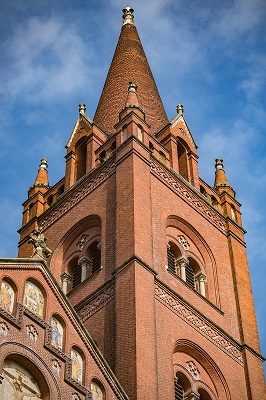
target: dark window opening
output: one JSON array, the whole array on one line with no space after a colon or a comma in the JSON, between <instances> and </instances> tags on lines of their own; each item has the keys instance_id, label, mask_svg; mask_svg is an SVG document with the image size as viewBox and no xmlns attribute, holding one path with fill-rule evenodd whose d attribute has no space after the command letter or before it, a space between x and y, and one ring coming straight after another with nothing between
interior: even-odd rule
<instances>
[{"instance_id":1,"label":"dark window opening","mask_svg":"<svg viewBox=\"0 0 266 400\"><path fill-rule=\"evenodd\" d=\"M174 380L175 396L175 400L183 400L184 398L184 390L182 386L177 377L175 377Z\"/></svg>"}]
</instances>

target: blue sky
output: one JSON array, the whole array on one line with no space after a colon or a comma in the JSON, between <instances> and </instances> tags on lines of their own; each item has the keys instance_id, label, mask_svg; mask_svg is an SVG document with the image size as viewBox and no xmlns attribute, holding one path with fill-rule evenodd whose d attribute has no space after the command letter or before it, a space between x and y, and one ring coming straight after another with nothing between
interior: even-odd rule
<instances>
[{"instance_id":1,"label":"blue sky","mask_svg":"<svg viewBox=\"0 0 266 400\"><path fill-rule=\"evenodd\" d=\"M242 205L243 226L246 230L247 249L262 350L266 357L266 320L265 316L266 260L266 214L265 210L266 186L266 94L266 2L262 0L149 0L141 1L133 0L128 4L135 9L135 22L169 118L175 117L177 103L183 103L185 116L198 147L200 176L212 186L214 179L214 158L223 158L228 181L236 190L237 199ZM88 117L93 117L122 25L122 8L128 5L120 0L61 0L32 2L28 0L0 0L0 29L1 43L0 74L1 78L0 91L0 180L1 184L0 201L0 257L17 257L18 230L21 223L22 202L27 198L28 187L34 182L41 157L47 157L49 166L49 179L51 186L63 177L65 165L65 146L77 117L79 103L86 103Z\"/></svg>"}]
</instances>

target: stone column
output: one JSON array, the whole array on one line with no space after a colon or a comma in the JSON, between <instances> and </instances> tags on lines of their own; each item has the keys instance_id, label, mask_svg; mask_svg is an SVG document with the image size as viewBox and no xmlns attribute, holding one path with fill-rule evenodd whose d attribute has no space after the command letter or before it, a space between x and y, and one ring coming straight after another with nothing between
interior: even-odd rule
<instances>
[{"instance_id":1,"label":"stone column","mask_svg":"<svg viewBox=\"0 0 266 400\"><path fill-rule=\"evenodd\" d=\"M61 278L62 286L62 290L64 294L66 294L68 290L67 291L68 287L68 282L69 284L72 280L72 278L70 274L66 272L63 272L60 277Z\"/></svg>"},{"instance_id":2,"label":"stone column","mask_svg":"<svg viewBox=\"0 0 266 400\"><path fill-rule=\"evenodd\" d=\"M199 393L194 391L195 390L191 390L187 392L184 397L185 400L199 400L200 398L200 397Z\"/></svg>"},{"instance_id":3,"label":"stone column","mask_svg":"<svg viewBox=\"0 0 266 400\"><path fill-rule=\"evenodd\" d=\"M206 296L205 289L205 284L207 280L207 277L205 273L201 272L199 272L195 277L196 281L197 280L199 284L199 291L201 295L205 297Z\"/></svg>"},{"instance_id":4,"label":"stone column","mask_svg":"<svg viewBox=\"0 0 266 400\"><path fill-rule=\"evenodd\" d=\"M90 261L87 257L83 256L78 260L78 264L81 268L81 282L83 282L87 277L87 270L90 266L91 265Z\"/></svg>"},{"instance_id":5,"label":"stone column","mask_svg":"<svg viewBox=\"0 0 266 400\"><path fill-rule=\"evenodd\" d=\"M189 263L188 259L187 258L183 256L183 257L178 258L176 262L177 268L178 269L180 269L180 276L182 280L186 281L186 267Z\"/></svg>"}]
</instances>

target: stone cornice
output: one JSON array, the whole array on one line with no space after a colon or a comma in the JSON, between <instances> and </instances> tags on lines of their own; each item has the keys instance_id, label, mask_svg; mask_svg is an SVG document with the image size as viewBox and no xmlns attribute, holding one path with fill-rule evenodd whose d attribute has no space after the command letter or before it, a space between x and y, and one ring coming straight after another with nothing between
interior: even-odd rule
<instances>
[{"instance_id":1,"label":"stone cornice","mask_svg":"<svg viewBox=\"0 0 266 400\"><path fill-rule=\"evenodd\" d=\"M90 179L86 179L75 191L71 191L68 197L64 198L64 200L49 212L46 213L45 216L40 218L39 228L40 232L44 231L47 228L75 205L85 197L108 178L115 170L115 165L113 162L109 162L103 169L100 169L97 174L93 175Z\"/></svg>"},{"instance_id":2,"label":"stone cornice","mask_svg":"<svg viewBox=\"0 0 266 400\"><path fill-rule=\"evenodd\" d=\"M82 306L78 306L76 310L81 319L82 322L86 321L90 316L94 314L102 308L112 300L114 299L115 295L115 288L114 281L110 282L101 289L100 291L89 297L84 301L82 302Z\"/></svg>"},{"instance_id":3,"label":"stone cornice","mask_svg":"<svg viewBox=\"0 0 266 400\"><path fill-rule=\"evenodd\" d=\"M191 188L176 177L168 170L158 163L152 158L151 161L151 173L161 180L165 184L187 203L191 206L202 215L223 233L226 233L226 224L224 218L210 206L202 200L200 196L195 193Z\"/></svg>"},{"instance_id":4,"label":"stone cornice","mask_svg":"<svg viewBox=\"0 0 266 400\"><path fill-rule=\"evenodd\" d=\"M158 280L155 284L155 298L161 303L177 315L211 342L227 354L241 365L243 365L243 360L241 351L242 349L240 345L231 338L227 336L224 332L191 307L176 294L173 293L169 290L161 283Z\"/></svg>"}]
</instances>

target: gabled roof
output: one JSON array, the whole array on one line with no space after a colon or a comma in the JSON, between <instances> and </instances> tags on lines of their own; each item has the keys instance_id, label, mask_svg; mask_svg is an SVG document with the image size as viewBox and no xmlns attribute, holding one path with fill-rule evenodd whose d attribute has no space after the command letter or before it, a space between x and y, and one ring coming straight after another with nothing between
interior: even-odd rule
<instances>
[{"instance_id":1,"label":"gabled roof","mask_svg":"<svg viewBox=\"0 0 266 400\"><path fill-rule=\"evenodd\" d=\"M83 104L79 106L80 108L79 114L76 122L69 139L67 143L66 148L68 148L71 144L72 141L74 137L78 132L79 131L80 123L82 120L90 129L93 123L93 122L85 113L86 109L84 104ZM83 107L83 108L81 107L82 105Z\"/></svg>"},{"instance_id":2,"label":"gabled roof","mask_svg":"<svg viewBox=\"0 0 266 400\"><path fill-rule=\"evenodd\" d=\"M157 88L139 37L138 33L133 21L133 9L128 7L124 10L124 22L114 55L96 111L94 118L94 122L102 129L109 134L114 133L114 126L118 121L118 117L119 113L124 106L127 99L129 82L134 81L138 87L138 93L139 105L143 110L146 116L146 121L151 127L151 133L155 133L169 122Z\"/></svg>"},{"instance_id":3,"label":"gabled roof","mask_svg":"<svg viewBox=\"0 0 266 400\"><path fill-rule=\"evenodd\" d=\"M174 128L176 125L181 124L184 126L184 134L187 135L190 141L195 148L197 148L197 146L195 142L191 132L185 119L183 114L177 114L170 122L171 127Z\"/></svg>"}]
</instances>

